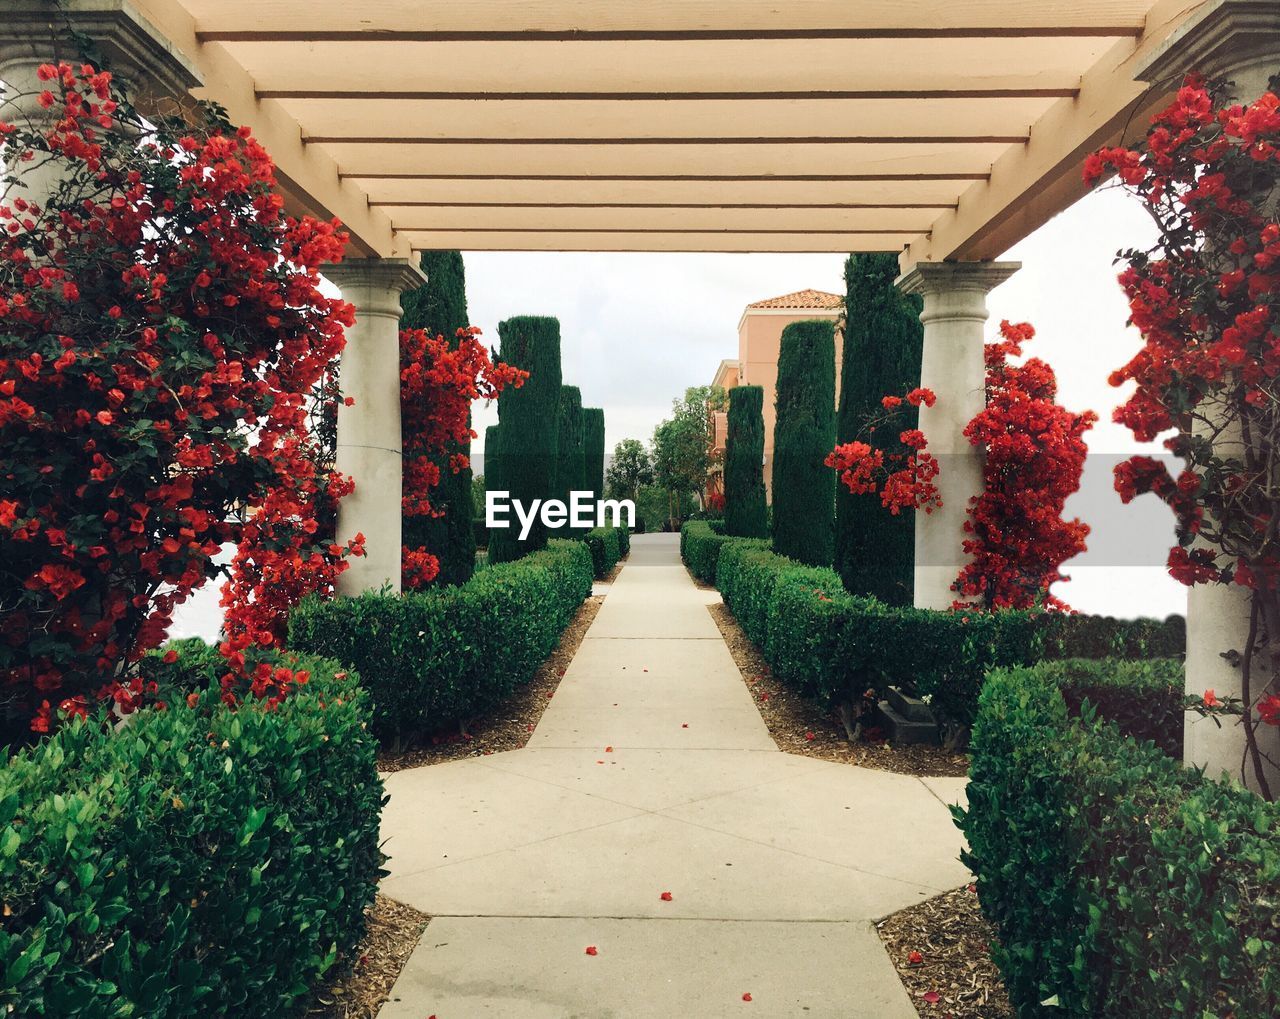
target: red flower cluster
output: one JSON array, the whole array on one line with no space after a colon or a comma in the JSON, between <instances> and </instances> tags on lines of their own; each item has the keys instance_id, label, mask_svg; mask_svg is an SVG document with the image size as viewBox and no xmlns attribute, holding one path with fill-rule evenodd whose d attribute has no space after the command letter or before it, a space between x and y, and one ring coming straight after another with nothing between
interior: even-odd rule
<instances>
[{"instance_id":1,"label":"red flower cluster","mask_svg":"<svg viewBox=\"0 0 1280 1019\"><path fill-rule=\"evenodd\" d=\"M336 224L285 217L270 158L244 129L237 131L210 108L200 128L163 120L153 127L130 114L107 73L60 64L40 69L50 90L39 98L52 120L42 126L0 124L4 161L11 173L56 158L65 172L43 209L20 197L0 207L0 619L0 676L11 716L50 718L43 701L53 699L72 715L94 697L110 699L123 714L149 694L129 666L164 638L174 607L221 569L213 561L223 543L244 540L229 612L230 654L279 630L271 610L290 591L327 584L359 546L331 544L319 522L346 485L318 462L304 423L310 393L341 349L351 308L319 293L319 266L340 259L346 238Z\"/></svg>"},{"instance_id":2,"label":"red flower cluster","mask_svg":"<svg viewBox=\"0 0 1280 1019\"><path fill-rule=\"evenodd\" d=\"M1105 149L1091 157L1084 172L1090 184L1111 173L1143 201L1160 230L1153 250L1122 252L1128 264L1119 278L1144 345L1110 380L1117 386L1132 382L1137 387L1114 416L1140 439L1151 440L1169 429L1178 430L1164 445L1187 463L1178 479L1150 458L1134 458L1116 469L1116 487L1126 501L1149 491L1171 507L1179 521L1179 545L1170 551L1169 571L1184 584L1235 583L1251 590L1254 623L1241 662L1249 749L1262 791L1268 791L1253 730L1252 710L1264 724L1280 724L1280 701L1265 683L1249 697L1255 654L1266 644L1271 685L1280 671L1275 624L1280 618L1280 553L1276 524L1280 498L1274 480L1280 473L1280 234L1274 199L1280 191L1280 102L1274 88L1247 105L1224 101L1225 88L1190 76L1171 105L1154 117L1141 150Z\"/></svg>"},{"instance_id":3,"label":"red flower cluster","mask_svg":"<svg viewBox=\"0 0 1280 1019\"><path fill-rule=\"evenodd\" d=\"M865 423L863 430L871 440L879 432L891 432L898 428L898 445L883 449L873 447L869 442L855 441L837 446L823 463L839 472L841 480L854 494L880 494L882 503L894 516L904 509L922 509L927 513L942 505L934 480L938 474L938 461L926 449L925 437L917 428L901 429L901 410L904 404L914 408L934 405L937 396L927 388L914 388L903 396L889 395L881 400L885 412Z\"/></svg>"},{"instance_id":4,"label":"red flower cluster","mask_svg":"<svg viewBox=\"0 0 1280 1019\"><path fill-rule=\"evenodd\" d=\"M964 550L970 557L954 584L966 608L977 598L986 609L1067 609L1066 604L1048 593L1051 585L1062 579L1061 564L1084 550L1089 527L1077 519L1063 520L1062 513L1067 498L1078 489L1087 451L1083 435L1097 419L1094 413L1072 414L1056 402L1056 377L1050 365L1035 357L1013 366L1008 359L1022 355L1022 344L1035 337L1032 325L1001 322L1001 341L985 345L987 406L964 429L971 444L984 449L984 492L970 503Z\"/></svg>"},{"instance_id":5,"label":"red flower cluster","mask_svg":"<svg viewBox=\"0 0 1280 1019\"><path fill-rule=\"evenodd\" d=\"M403 513L406 517L439 515L430 502L430 493L440 482L440 453L477 436L470 426L470 409L476 399L495 399L507 385L521 386L529 372L495 361L479 339L479 328L460 329L452 345L441 335L431 336L424 329L400 331L402 432L404 439ZM423 588L438 576L439 560L424 548L402 548L402 586L407 589ZM466 456L454 453L448 462L454 474L469 466Z\"/></svg>"}]
</instances>

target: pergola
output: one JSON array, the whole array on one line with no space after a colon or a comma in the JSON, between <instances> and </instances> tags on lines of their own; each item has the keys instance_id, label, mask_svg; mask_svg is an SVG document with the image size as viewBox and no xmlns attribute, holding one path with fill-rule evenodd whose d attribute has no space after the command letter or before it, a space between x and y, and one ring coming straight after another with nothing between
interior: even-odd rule
<instances>
[{"instance_id":1,"label":"pergola","mask_svg":"<svg viewBox=\"0 0 1280 1019\"><path fill-rule=\"evenodd\" d=\"M67 18L99 40L118 68L159 98L185 92L217 101L272 152L294 210L339 217L352 235L353 256L327 274L358 309L343 362L343 389L356 403L339 409L339 468L356 478L356 494L342 503L341 530L367 534L369 556L343 576L344 591L400 583L400 438L397 328L400 290L422 282L411 258L420 249L803 252L901 251L902 287L924 294L925 349L922 380L939 398L920 418L931 449L943 459L942 510L917 519L916 603L935 608L950 605L968 499L982 486L981 462L961 433L984 399L982 346L987 292L1018 268L992 260L1082 195L1081 160L1098 146L1134 140L1190 68L1234 77L1244 98L1257 95L1280 62L1280 5L1274 0L653 0L67 0L8 0L0 33L0 79L17 88L30 81ZM1247 602L1222 588L1193 596L1188 665L1201 688L1238 689L1238 676L1217 654L1247 628ZM1212 748L1227 730L1194 726L1189 756L1233 767L1239 754Z\"/></svg>"}]
</instances>

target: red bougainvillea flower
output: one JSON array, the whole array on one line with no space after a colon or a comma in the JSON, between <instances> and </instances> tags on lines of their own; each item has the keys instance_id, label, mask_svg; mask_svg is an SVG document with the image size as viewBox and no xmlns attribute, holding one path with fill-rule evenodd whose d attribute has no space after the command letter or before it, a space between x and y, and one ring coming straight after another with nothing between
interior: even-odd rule
<instances>
[{"instance_id":1,"label":"red bougainvillea flower","mask_svg":"<svg viewBox=\"0 0 1280 1019\"><path fill-rule=\"evenodd\" d=\"M1219 707L1223 704L1216 696L1214 689L1210 688L1204 691L1203 698L1203 703L1205 707L1211 709Z\"/></svg>"}]
</instances>

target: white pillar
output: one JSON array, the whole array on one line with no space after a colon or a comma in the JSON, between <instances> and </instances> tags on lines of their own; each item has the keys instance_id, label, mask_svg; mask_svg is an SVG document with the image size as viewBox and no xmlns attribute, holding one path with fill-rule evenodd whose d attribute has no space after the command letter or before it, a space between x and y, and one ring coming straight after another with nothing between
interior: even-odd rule
<instances>
[{"instance_id":1,"label":"white pillar","mask_svg":"<svg viewBox=\"0 0 1280 1019\"><path fill-rule=\"evenodd\" d=\"M924 328L921 386L932 390L938 399L933 407L920 407L919 426L928 440L928 451L939 461L940 469L936 482L943 505L929 513L915 512L914 604L920 608L947 609L958 597L951 587L965 561L962 547L969 500L983 491L983 456L962 433L971 419L985 407L984 329L988 314L986 295L1020 268L1017 262L921 263L897 281L903 292L923 295L921 320Z\"/></svg>"},{"instance_id":2,"label":"white pillar","mask_svg":"<svg viewBox=\"0 0 1280 1019\"><path fill-rule=\"evenodd\" d=\"M1231 80L1235 99L1248 103L1267 91L1269 77L1280 70L1280 5L1274 0L1222 0L1180 29L1140 71L1141 80L1176 87L1188 71L1198 71L1210 77ZM1241 673L1231 652L1242 652L1247 640L1250 614L1250 594L1240 586L1198 585L1188 590L1186 692L1199 698L1209 688L1219 697L1240 697L1242 690ZM1244 729L1238 720L1223 719L1221 725L1188 711L1184 733L1184 761L1205 768L1209 775L1241 780L1245 741ZM1280 761L1280 733L1273 727L1259 726L1258 735L1263 750ZM1254 697L1270 681L1275 681L1258 657L1251 684ZM1273 793L1280 793L1280 769L1268 768L1268 781ZM1251 764L1243 770L1246 783L1257 787Z\"/></svg>"},{"instance_id":3,"label":"white pillar","mask_svg":"<svg viewBox=\"0 0 1280 1019\"><path fill-rule=\"evenodd\" d=\"M324 275L342 290L343 299L355 306L355 325L347 331L341 362L340 388L343 397L353 398L353 406L338 403L336 469L354 478L356 490L339 503L336 538L342 543L361 532L366 540L364 556L349 559L350 566L338 579L339 594L354 594L388 585L395 593L401 590L401 543L402 457L399 334L401 292L421 286L426 281L421 271L404 259L351 259L325 268Z\"/></svg>"},{"instance_id":4,"label":"white pillar","mask_svg":"<svg viewBox=\"0 0 1280 1019\"><path fill-rule=\"evenodd\" d=\"M161 108L175 110L175 101L185 100L189 89L200 84L198 73L161 33L126 0L65 0L57 6L47 0L10 0L0 20L0 79L6 86L0 117L8 121L41 129L51 125L56 112L39 107L37 96L47 88L56 93L58 87L38 80L38 66L64 60L77 67L82 61L66 32L67 24L91 38L110 64L114 75L126 79L133 104L146 116ZM44 206L66 172L61 160L40 158L20 168L22 181L4 193L7 203L20 196Z\"/></svg>"}]
</instances>

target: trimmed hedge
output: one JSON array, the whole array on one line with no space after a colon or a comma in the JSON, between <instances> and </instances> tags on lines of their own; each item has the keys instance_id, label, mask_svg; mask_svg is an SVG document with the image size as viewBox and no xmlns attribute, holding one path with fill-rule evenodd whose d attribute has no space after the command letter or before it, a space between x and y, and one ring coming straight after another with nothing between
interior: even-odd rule
<instances>
[{"instance_id":1,"label":"trimmed hedge","mask_svg":"<svg viewBox=\"0 0 1280 1019\"><path fill-rule=\"evenodd\" d=\"M364 936L364 909L373 902L382 859L377 836L383 789L376 770L376 742L366 728L370 700L355 676L332 662L302 657L294 667L309 669L311 680L272 711L252 700L234 709L221 703L217 664L206 655L200 693L171 702L166 710L143 710L117 731L93 721L69 723L47 740L13 755L0 775L0 893L7 913L0 929L0 1007L26 1017L237 1016L290 1014L321 975ZM171 684L181 686L202 670L184 662Z\"/></svg>"},{"instance_id":2,"label":"trimmed hedge","mask_svg":"<svg viewBox=\"0 0 1280 1019\"><path fill-rule=\"evenodd\" d=\"M724 522L726 532L736 536L764 538L770 535L763 467L765 431L763 419L763 387L743 385L730 390L724 470Z\"/></svg>"},{"instance_id":3,"label":"trimmed hedge","mask_svg":"<svg viewBox=\"0 0 1280 1019\"><path fill-rule=\"evenodd\" d=\"M606 579L618 563L630 553L629 534L625 527L598 527L587 532L582 539L591 552L595 579Z\"/></svg>"},{"instance_id":4,"label":"trimmed hedge","mask_svg":"<svg viewBox=\"0 0 1280 1019\"><path fill-rule=\"evenodd\" d=\"M778 552L814 566L831 566L834 557L836 472L823 463L835 445L834 407L835 403L834 325L831 320L805 320L786 324L781 335L776 387L776 415L772 477L772 540Z\"/></svg>"},{"instance_id":5,"label":"trimmed hedge","mask_svg":"<svg viewBox=\"0 0 1280 1019\"><path fill-rule=\"evenodd\" d=\"M881 693L892 684L929 699L942 720L958 727L971 725L986 672L995 667L1028 664L1047 658L1090 657L1096 647L1121 647L1141 656L1181 657L1182 619L1122 621L1083 616L1034 615L1022 612L964 613L888 606L876 600L847 594L834 571L809 567L769 550L767 542L716 535L708 523L693 522L682 529L682 556L698 579L711 576L749 639L759 646L779 679L814 697L827 702L855 701L868 689ZM1151 719L1169 718L1166 699ZM1181 721L1166 739L1181 742Z\"/></svg>"},{"instance_id":6,"label":"trimmed hedge","mask_svg":"<svg viewBox=\"0 0 1280 1019\"><path fill-rule=\"evenodd\" d=\"M844 266L846 288L840 394L836 425L838 443L869 439L865 431L868 418L884 416L883 396L902 393L920 385L923 341L922 297L901 292L894 284L900 272L897 253L851 253ZM887 604L909 606L914 602L914 511L909 509L893 514L886 512L877 493L854 494L839 482L836 487L835 567L850 594L877 598ZM918 410L905 403L872 438L879 448L902 451L898 436L904 430L918 427Z\"/></svg>"},{"instance_id":7,"label":"trimmed hedge","mask_svg":"<svg viewBox=\"0 0 1280 1019\"><path fill-rule=\"evenodd\" d=\"M970 748L972 760L967 811L954 811L969 845L963 860L977 874L980 904L998 933L991 950L1019 1016L1075 1019L1125 1019L1146 1015L1259 1018L1280 1015L1280 807L1230 784L1208 780L1151 746L1123 737L1113 724L1099 721L1092 709L1072 721L1052 668L1037 667L993 671L984 688Z\"/></svg>"},{"instance_id":8,"label":"trimmed hedge","mask_svg":"<svg viewBox=\"0 0 1280 1019\"><path fill-rule=\"evenodd\" d=\"M488 711L529 680L550 654L584 599L590 595L594 573L591 553L584 542L555 539L543 550L513 562L493 564L479 571L463 586L395 596L366 592L356 597L322 601L308 598L289 616L289 647L334 658L358 670L372 698L372 725L379 738L398 744L406 737L435 732Z\"/></svg>"}]
</instances>

